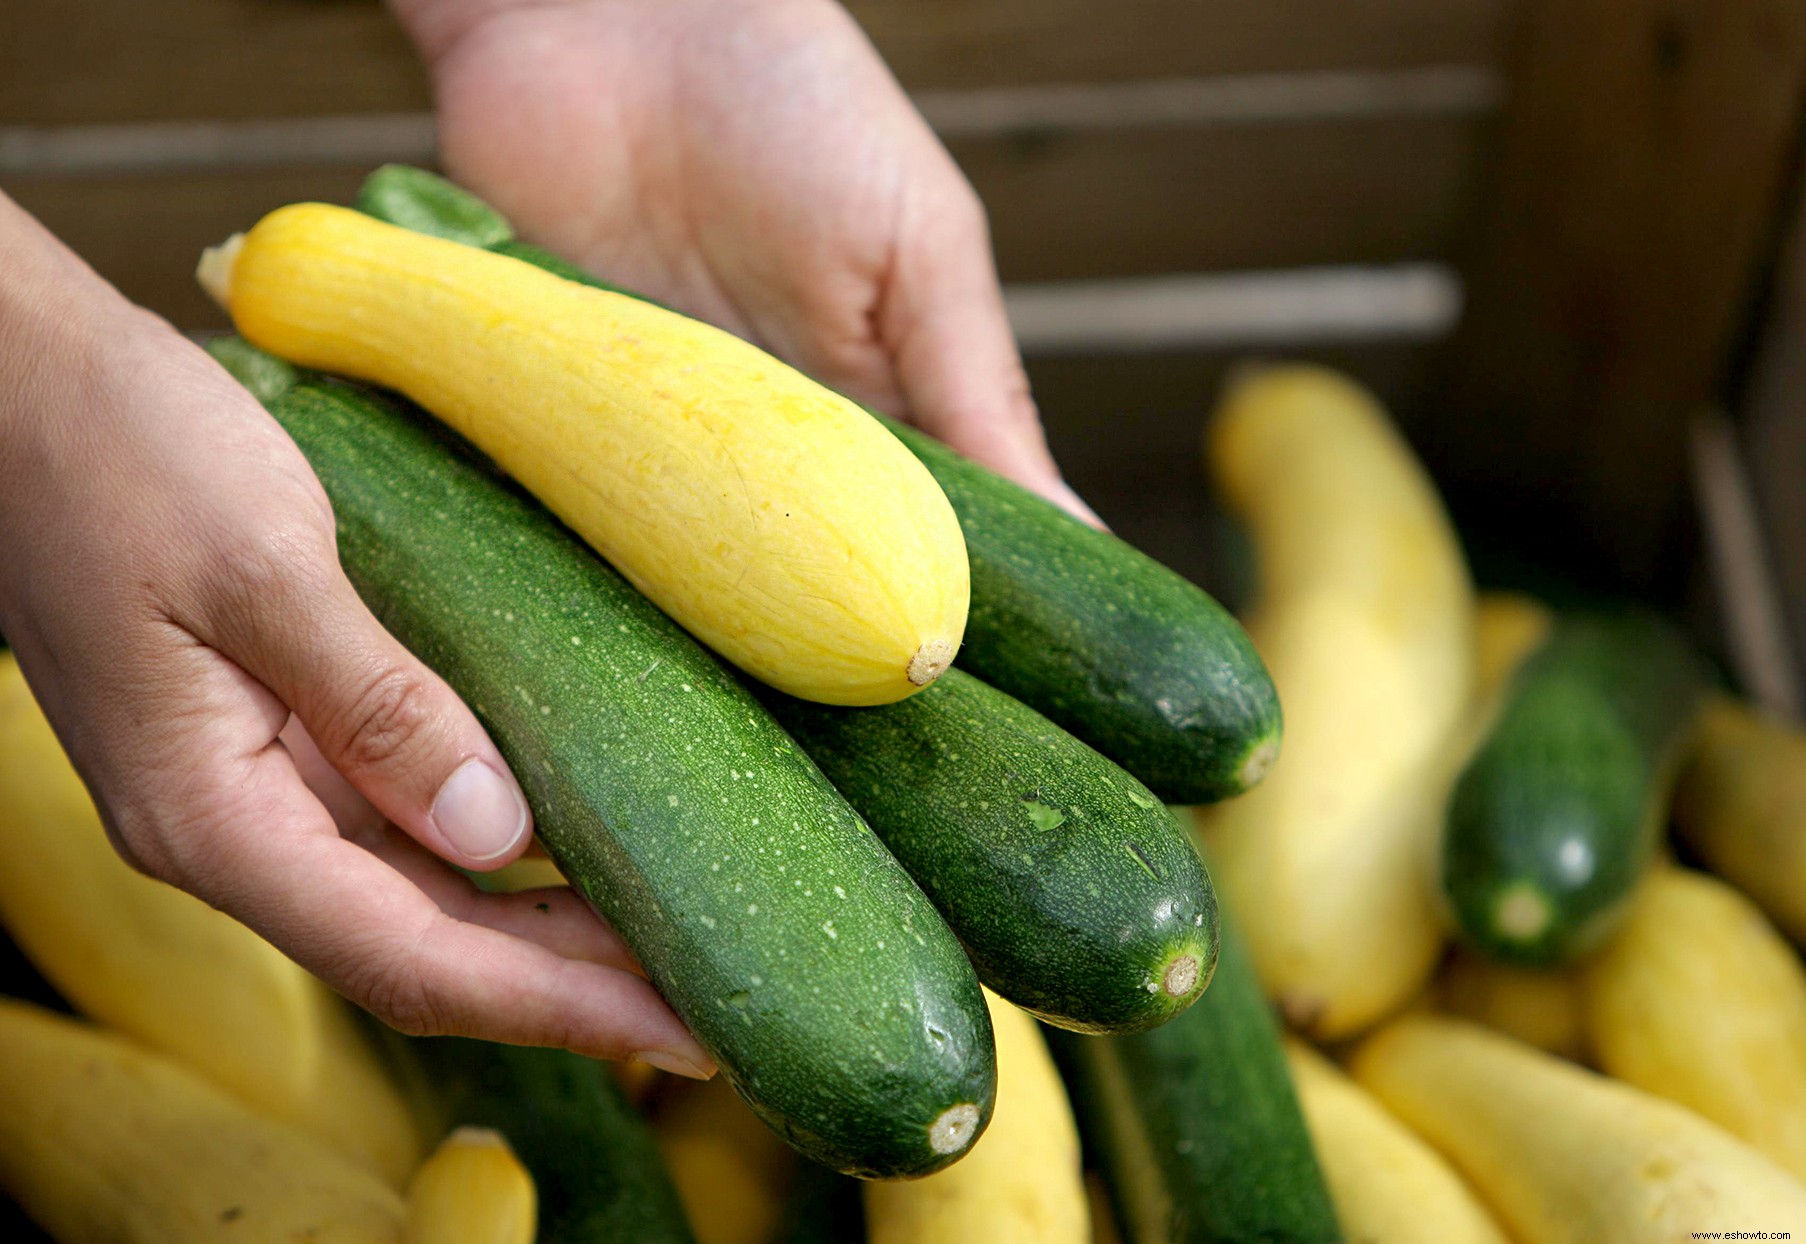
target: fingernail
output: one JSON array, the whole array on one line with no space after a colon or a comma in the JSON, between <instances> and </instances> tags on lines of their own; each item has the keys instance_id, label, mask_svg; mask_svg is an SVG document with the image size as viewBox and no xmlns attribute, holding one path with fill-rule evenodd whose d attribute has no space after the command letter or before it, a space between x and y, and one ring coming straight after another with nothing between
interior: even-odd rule
<instances>
[{"instance_id":1,"label":"fingernail","mask_svg":"<svg viewBox=\"0 0 1806 1244\"><path fill-rule=\"evenodd\" d=\"M669 1073L697 1080L709 1080L714 1073L688 1058L667 1051L652 1050L637 1052L631 1056L632 1060L644 1063Z\"/></svg>"},{"instance_id":2,"label":"fingernail","mask_svg":"<svg viewBox=\"0 0 1806 1244\"><path fill-rule=\"evenodd\" d=\"M472 862L482 862L502 856L517 844L527 830L528 810L515 785L484 762L473 758L463 763L442 785L433 802L430 818L450 845Z\"/></svg>"}]
</instances>

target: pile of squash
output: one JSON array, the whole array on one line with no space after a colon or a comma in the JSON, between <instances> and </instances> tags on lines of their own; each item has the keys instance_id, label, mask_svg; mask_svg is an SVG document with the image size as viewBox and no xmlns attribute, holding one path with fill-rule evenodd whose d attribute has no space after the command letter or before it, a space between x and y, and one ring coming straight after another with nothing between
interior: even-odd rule
<instances>
[{"instance_id":1,"label":"pile of squash","mask_svg":"<svg viewBox=\"0 0 1806 1244\"><path fill-rule=\"evenodd\" d=\"M600 582L665 656L621 673L624 696L718 691L800 751L786 807L855 805L837 829L891 890L865 923L809 920L808 942L721 930L719 952L667 952L672 916L621 900L594 854L512 749L575 703L520 691L524 705L482 706L483 677L515 679L525 661L486 659L412 600L388 620L476 706L529 789L549 851L485 880L494 889L572 884L619 926L727 1074L706 1085L555 1052L386 1033L231 918L124 865L11 657L0 655L0 923L42 979L0 1005L0 1186L56 1241L284 1240L515 1244L607 1239L676 1244L1226 1242L1636 1242L1806 1229L1806 736L1714 690L1707 666L1665 622L1632 608L1553 609L1522 596L1478 594L1435 487L1372 397L1321 367L1265 366L1234 377L1205 433L1217 497L1251 537L1259 590L1243 624L1010 492L983 501L1057 554L1037 564L971 518L975 468L783 373L787 417L831 425L837 452L899 481L874 510L856 481L784 513L782 479L820 465L797 459L721 492L736 453L731 406L763 363L616 298L611 341L655 392L609 399L701 430L661 460L624 458L575 486L557 453L585 433L549 418L537 448L486 431L470 377L554 365L504 313L463 358L387 339L408 314L321 329L358 298L340 286L403 231L338 209L294 210L209 258L201 274L267 355L233 338L215 350L314 455L371 423L489 489L505 522L541 521L462 447L443 447L395 399L295 369L322 366L398 387L484 446L625 576ZM756 946L807 947L818 970L848 973L845 946L896 927L916 934L908 984L947 1029L881 1088L857 1086L846 1118L797 1127L848 1026L919 1036L887 1015L888 976L845 977L875 1001L858 1018L802 1017L794 991L768 1005L763 978L716 999ZM549 267L479 203L416 170L383 170L360 206L401 226L442 234L409 263L481 245L515 265L478 271L575 317L593 290L544 286ZM335 499L348 569L383 614L383 543L416 515ZM621 537L621 516L656 495L673 510L657 538ZM1144 622L1198 617L1192 647L1145 644ZM783 1060L798 1031L824 1036L814 1063ZM642 593L716 655L670 638ZM849 543L846 514L876 515L879 538ZM849 630L831 582L867 606ZM688 833L660 799L645 824ZM567 378L573 394L616 383L597 372ZM572 574L612 574L584 550Z\"/></svg>"}]
</instances>

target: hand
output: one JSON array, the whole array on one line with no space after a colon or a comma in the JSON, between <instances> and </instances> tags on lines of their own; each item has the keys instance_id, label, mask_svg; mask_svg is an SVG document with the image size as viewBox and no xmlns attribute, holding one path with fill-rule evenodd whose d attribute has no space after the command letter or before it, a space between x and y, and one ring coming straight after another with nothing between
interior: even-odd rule
<instances>
[{"instance_id":1,"label":"hand","mask_svg":"<svg viewBox=\"0 0 1806 1244\"><path fill-rule=\"evenodd\" d=\"M206 355L155 318L132 307L0 195L0 626L128 861L239 918L343 993L405 1032L475 1035L513 1043L564 1046L599 1057L638 1056L672 1070L708 1071L709 1059L643 978L620 940L567 889L485 896L447 864L493 869L521 854L531 837L527 805L495 747L456 695L382 629L339 570L330 505L303 457L277 424Z\"/></svg>"},{"instance_id":2,"label":"hand","mask_svg":"<svg viewBox=\"0 0 1806 1244\"><path fill-rule=\"evenodd\" d=\"M524 235L603 275L753 340L856 399L906 418L979 460L1089 518L1051 460L1002 304L983 211L971 188L845 11L831 0L576 0L567 4L504 0L391 0L432 65L440 117L440 147L447 171L508 214Z\"/></svg>"}]
</instances>

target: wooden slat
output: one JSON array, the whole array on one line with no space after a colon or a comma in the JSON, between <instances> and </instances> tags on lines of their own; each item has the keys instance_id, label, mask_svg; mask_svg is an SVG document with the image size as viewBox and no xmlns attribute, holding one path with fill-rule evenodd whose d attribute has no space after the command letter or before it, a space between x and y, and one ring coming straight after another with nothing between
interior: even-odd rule
<instances>
[{"instance_id":1,"label":"wooden slat","mask_svg":"<svg viewBox=\"0 0 1806 1244\"><path fill-rule=\"evenodd\" d=\"M1770 314L1761 329L1742 411L1742 443L1765 541L1772 552L1776 583L1797 669L1806 671L1806 199L1796 212L1778 268Z\"/></svg>"},{"instance_id":2,"label":"wooden slat","mask_svg":"<svg viewBox=\"0 0 1806 1244\"><path fill-rule=\"evenodd\" d=\"M425 75L399 28L375 0L23 0L0 3L0 123L50 125L227 117L289 116L341 112L396 112L426 108L431 101Z\"/></svg>"},{"instance_id":3,"label":"wooden slat","mask_svg":"<svg viewBox=\"0 0 1806 1244\"><path fill-rule=\"evenodd\" d=\"M950 144L990 211L1000 270L1008 280L1038 280L1340 263L1376 263L1441 256L1450 248L1484 126L1471 118L1428 118L1036 136Z\"/></svg>"},{"instance_id":4,"label":"wooden slat","mask_svg":"<svg viewBox=\"0 0 1806 1244\"><path fill-rule=\"evenodd\" d=\"M1013 284L1004 286L1006 309L1020 348L1027 354L1101 354L1202 349L1291 349L1369 341L1399 342L1440 341L1448 335L1460 311L1460 285L1447 265L1427 262L1376 266L1341 266Z\"/></svg>"},{"instance_id":5,"label":"wooden slat","mask_svg":"<svg viewBox=\"0 0 1806 1244\"><path fill-rule=\"evenodd\" d=\"M1470 252L1468 316L1451 354L1440 462L1462 483L1461 500L1484 506L1547 557L1592 570L1601 584L1672 588L1685 560L1675 555L1688 521L1685 487L1686 420L1713 397L1754 294L1797 139L1806 71L1806 0L1532 0L1493 185L1482 195L1489 211Z\"/></svg>"},{"instance_id":6,"label":"wooden slat","mask_svg":"<svg viewBox=\"0 0 1806 1244\"><path fill-rule=\"evenodd\" d=\"M1731 669L1744 691L1767 710L1798 721L1802 711L1801 665L1794 650L1785 615L1772 550L1765 536L1747 464L1735 427L1720 411L1698 417L1692 428L1690 466L1712 572L1724 644Z\"/></svg>"},{"instance_id":7,"label":"wooden slat","mask_svg":"<svg viewBox=\"0 0 1806 1244\"><path fill-rule=\"evenodd\" d=\"M322 113L407 111L428 105L428 85L407 43L376 0L12 0L0 6L0 124L61 125L124 121L292 116ZM1232 0L855 0L850 6L910 89L1052 82L1084 82L1232 73L1495 63L1515 0Z\"/></svg>"},{"instance_id":8,"label":"wooden slat","mask_svg":"<svg viewBox=\"0 0 1806 1244\"><path fill-rule=\"evenodd\" d=\"M181 328L225 327L224 317L196 286L192 274L201 249L247 227L263 214L288 202L310 199L349 203L367 169L342 167L320 168L301 167L244 173L228 172L141 177L14 178L0 185L131 298L170 318Z\"/></svg>"},{"instance_id":9,"label":"wooden slat","mask_svg":"<svg viewBox=\"0 0 1806 1244\"><path fill-rule=\"evenodd\" d=\"M907 86L916 87L1002 82L1075 81L1259 71L1392 67L1499 60L1516 4L1511 0L1171 0L848 0L848 4Z\"/></svg>"},{"instance_id":10,"label":"wooden slat","mask_svg":"<svg viewBox=\"0 0 1806 1244\"><path fill-rule=\"evenodd\" d=\"M1001 270L1008 281L1030 281L1245 268L1388 262L1436 257L1448 250L1482 123L1469 118L1432 117L1184 130L1175 128L963 141L954 146L990 209ZM190 328L214 325L218 316L193 288L189 272L197 251L291 198L346 200L366 165L154 175L10 177L0 184L130 295Z\"/></svg>"}]
</instances>

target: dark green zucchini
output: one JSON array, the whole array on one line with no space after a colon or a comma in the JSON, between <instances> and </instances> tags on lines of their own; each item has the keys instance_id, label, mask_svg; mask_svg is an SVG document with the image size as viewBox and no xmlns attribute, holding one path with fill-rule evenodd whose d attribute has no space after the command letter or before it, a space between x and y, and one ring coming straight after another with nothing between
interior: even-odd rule
<instances>
[{"instance_id":1,"label":"dark green zucchini","mask_svg":"<svg viewBox=\"0 0 1806 1244\"><path fill-rule=\"evenodd\" d=\"M1135 778L1034 711L956 668L927 689L899 703L868 709L836 709L769 693L767 706L867 821L930 898L964 944L981 980L1005 998L1055 1025L1081 1031L1139 1031L1166 1021L1194 1002L1209 981L1216 955L1216 906L1208 875L1172 813Z\"/></svg>"},{"instance_id":2,"label":"dark green zucchini","mask_svg":"<svg viewBox=\"0 0 1806 1244\"><path fill-rule=\"evenodd\" d=\"M1090 1037L1049 1031L1049 1041L1067 1082L1089 1159L1104 1175L1126 1237L1132 1244L1336 1244L1342 1237L1290 1076L1279 1028L1230 917L1224 912L1218 970L1210 988L1191 1009L1159 1028L1132 1036Z\"/></svg>"},{"instance_id":3,"label":"dark green zucchini","mask_svg":"<svg viewBox=\"0 0 1806 1244\"><path fill-rule=\"evenodd\" d=\"M319 475L336 512L341 562L362 596L389 630L449 682L487 727L527 794L540 839L564 874L624 937L657 986L759 1116L809 1157L863 1178L925 1174L960 1154L989 1118L995 1075L988 1014L971 965L933 907L828 781L734 677L533 501L428 420L362 388L306 379L269 404Z\"/></svg>"},{"instance_id":4,"label":"dark green zucchini","mask_svg":"<svg viewBox=\"0 0 1806 1244\"><path fill-rule=\"evenodd\" d=\"M1168 803L1203 804L1234 796L1259 783L1278 756L1282 726L1277 692L1241 624L1202 590L1116 537L1086 525L1051 503L956 453L935 439L895 420L883 420L939 481L961 522L972 572L971 606L958 664L1029 705L1125 767Z\"/></svg>"},{"instance_id":5,"label":"dark green zucchini","mask_svg":"<svg viewBox=\"0 0 1806 1244\"><path fill-rule=\"evenodd\" d=\"M1281 736L1281 709L1270 677L1245 632L1230 614L1199 588L1113 536L1093 528L909 426L878 416L929 467L960 519L971 567L971 605L959 664L1025 703L1127 768L1168 803L1206 803L1236 795L1260 781L1276 758ZM380 169L381 192L360 195L359 208L397 225L420 229L422 216L435 217L425 231L473 245L491 246L572 280L630 294L534 247L490 241L507 223L491 209L472 226L474 197L419 169Z\"/></svg>"},{"instance_id":6,"label":"dark green zucchini","mask_svg":"<svg viewBox=\"0 0 1806 1244\"><path fill-rule=\"evenodd\" d=\"M1560 615L1543 644L1523 661L1508 684L1499 717L1460 775L1448 807L1442 862L1443 886L1464 936L1484 952L1506 961L1533 966L1552 964L1585 952L1602 941L1655 856L1681 748L1706 688L1705 670L1682 636L1661 620L1638 611Z\"/></svg>"},{"instance_id":7,"label":"dark green zucchini","mask_svg":"<svg viewBox=\"0 0 1806 1244\"><path fill-rule=\"evenodd\" d=\"M642 1244L693 1244L695 1239L649 1128L623 1095L610 1072L597 1061L561 1050L520 1047L454 1038L430 1038L406 1042L404 1057L415 1066L425 1099L429 1135L440 1136L467 1124L501 1131L533 1177L538 1194L538 1244L588 1244L612 1239Z\"/></svg>"},{"instance_id":8,"label":"dark green zucchini","mask_svg":"<svg viewBox=\"0 0 1806 1244\"><path fill-rule=\"evenodd\" d=\"M301 379L301 372L290 363L266 352L235 335L223 335L207 340L206 350L263 404L267 405L294 387Z\"/></svg>"}]
</instances>

